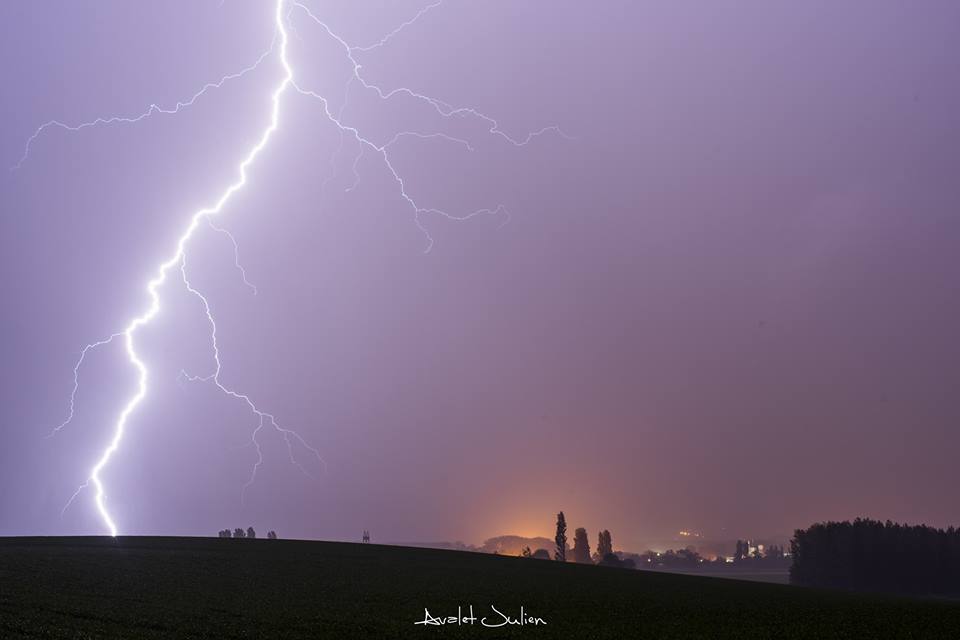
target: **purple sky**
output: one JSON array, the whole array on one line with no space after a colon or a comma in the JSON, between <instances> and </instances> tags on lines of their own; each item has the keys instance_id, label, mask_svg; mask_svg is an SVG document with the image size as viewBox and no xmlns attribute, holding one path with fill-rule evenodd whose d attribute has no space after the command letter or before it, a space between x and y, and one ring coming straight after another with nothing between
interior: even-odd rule
<instances>
[{"instance_id":1,"label":"purple sky","mask_svg":"<svg viewBox=\"0 0 960 640\"><path fill-rule=\"evenodd\" d=\"M303 435L327 462L326 473L302 447L295 452L314 479L290 465L282 437L263 432L263 463L242 507L239 494L257 456L248 443L256 418L210 385L178 381L178 371L207 374L213 365L204 310L175 277L161 291L163 311L136 339L151 372L150 388L103 480L121 533L206 534L241 523L300 537L354 539L366 528L379 540L480 540L497 534L550 534L555 513L565 509L570 525L611 529L617 547L635 548L683 528L736 537L785 533L816 520L864 515L942 525L960 523L955 485L960 428L960 208L960 8L954 0L542 2L448 0L375 51L356 54L368 79L388 89L403 86L490 114L513 138L555 124L575 139L546 134L516 148L474 118L446 119L405 97L383 102L353 86L343 119L381 145L399 131L439 132L469 140L474 150L439 139L405 139L391 148L391 158L419 203L459 214L503 203L513 214L453 222L429 213L420 219L435 241L432 251L382 162L365 152L352 190L356 143L340 138L317 100L285 93L278 130L218 222L234 233L255 295L241 283L228 239L209 230L198 232L187 250L192 283L206 293L217 320L224 380ZM180 114L39 136L20 170L0 173L0 416L0 535L103 533L89 490L59 514L110 438L117 413L135 388L135 374L118 343L91 354L82 371L74 422L50 440L43 437L66 416L75 360L82 346L119 330L149 304L143 288L196 209L217 199L268 122L270 92L283 75L275 54L253 72L203 96ZM1 3L0 164L16 165L31 132L50 119L73 123L174 105L209 83L254 63L273 38L272 2L11 2ZM300 11L292 12L290 55L298 81L340 105L351 68L337 43ZM356 47L374 43L423 8L425 2L305 2Z\"/></svg>"}]
</instances>

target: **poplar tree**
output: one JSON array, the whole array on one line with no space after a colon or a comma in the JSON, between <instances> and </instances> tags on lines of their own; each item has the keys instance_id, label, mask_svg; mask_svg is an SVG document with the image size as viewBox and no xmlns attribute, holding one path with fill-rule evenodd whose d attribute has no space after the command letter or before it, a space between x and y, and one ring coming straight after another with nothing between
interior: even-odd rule
<instances>
[{"instance_id":1,"label":"poplar tree","mask_svg":"<svg viewBox=\"0 0 960 640\"><path fill-rule=\"evenodd\" d=\"M556 532L555 540L556 546L554 555L554 559L558 561L565 562L566 558L567 539L566 534L567 527L564 514L561 510L557 517Z\"/></svg>"}]
</instances>

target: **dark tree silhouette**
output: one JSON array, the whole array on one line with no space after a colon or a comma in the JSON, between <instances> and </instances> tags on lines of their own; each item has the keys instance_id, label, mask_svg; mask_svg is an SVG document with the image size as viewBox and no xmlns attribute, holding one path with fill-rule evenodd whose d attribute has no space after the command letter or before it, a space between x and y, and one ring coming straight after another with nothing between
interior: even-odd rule
<instances>
[{"instance_id":1,"label":"dark tree silhouette","mask_svg":"<svg viewBox=\"0 0 960 640\"><path fill-rule=\"evenodd\" d=\"M556 548L554 554L554 559L562 562L566 561L566 556L567 540L566 533L567 527L564 514L561 510L557 517L555 542L556 544Z\"/></svg>"},{"instance_id":2,"label":"dark tree silhouette","mask_svg":"<svg viewBox=\"0 0 960 640\"><path fill-rule=\"evenodd\" d=\"M251 539L256 538L256 533L252 526L247 528L246 537Z\"/></svg>"},{"instance_id":3,"label":"dark tree silhouette","mask_svg":"<svg viewBox=\"0 0 960 640\"><path fill-rule=\"evenodd\" d=\"M520 557L530 558L532 557L532 553L530 548L529 546L525 546L522 550L520 555L522 556Z\"/></svg>"},{"instance_id":4,"label":"dark tree silhouette","mask_svg":"<svg viewBox=\"0 0 960 640\"><path fill-rule=\"evenodd\" d=\"M233 538L244 538L246 535L243 529L238 527L238 528L234 529L233 534Z\"/></svg>"},{"instance_id":5,"label":"dark tree silhouette","mask_svg":"<svg viewBox=\"0 0 960 640\"><path fill-rule=\"evenodd\" d=\"M574 562L587 564L592 563L586 529L582 528L577 528L575 532L573 553L574 553Z\"/></svg>"},{"instance_id":6,"label":"dark tree silhouette","mask_svg":"<svg viewBox=\"0 0 960 640\"><path fill-rule=\"evenodd\" d=\"M678 568L691 568L699 566L703 559L695 549L690 548L675 550L671 549L664 552L647 551L637 556L641 567L656 570L666 570Z\"/></svg>"},{"instance_id":7,"label":"dark tree silhouette","mask_svg":"<svg viewBox=\"0 0 960 640\"><path fill-rule=\"evenodd\" d=\"M273 530L270 530L267 535L267 539L274 540L278 539L277 533Z\"/></svg>"},{"instance_id":8,"label":"dark tree silhouette","mask_svg":"<svg viewBox=\"0 0 960 640\"><path fill-rule=\"evenodd\" d=\"M805 530L797 530L791 542L792 565L790 569L791 582L804 585L917 594L960 594L960 531L951 527L946 530L925 526L912 526L857 518L853 521L818 523Z\"/></svg>"},{"instance_id":9,"label":"dark tree silhouette","mask_svg":"<svg viewBox=\"0 0 960 640\"><path fill-rule=\"evenodd\" d=\"M632 569L635 568L635 563L633 559L622 559L617 555L612 552L604 555L601 559L598 564L602 566L622 568L628 568Z\"/></svg>"},{"instance_id":10,"label":"dark tree silhouette","mask_svg":"<svg viewBox=\"0 0 960 640\"><path fill-rule=\"evenodd\" d=\"M548 550L540 548L533 553L531 557L534 559L550 560L550 555Z\"/></svg>"},{"instance_id":11,"label":"dark tree silhouette","mask_svg":"<svg viewBox=\"0 0 960 640\"><path fill-rule=\"evenodd\" d=\"M610 532L607 530L601 530L598 535L597 550L596 554L601 562L607 555L608 555L613 553L612 538Z\"/></svg>"}]
</instances>

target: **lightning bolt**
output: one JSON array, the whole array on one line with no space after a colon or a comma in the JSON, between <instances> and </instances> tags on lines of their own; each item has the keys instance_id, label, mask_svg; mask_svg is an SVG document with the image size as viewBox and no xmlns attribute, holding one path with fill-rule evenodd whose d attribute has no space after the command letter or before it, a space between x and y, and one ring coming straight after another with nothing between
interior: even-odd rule
<instances>
[{"instance_id":1,"label":"lightning bolt","mask_svg":"<svg viewBox=\"0 0 960 640\"><path fill-rule=\"evenodd\" d=\"M235 267L239 272L243 283L256 295L258 291L257 287L249 281L245 268L242 266L239 255L239 246L235 238L230 231L224 228L217 226L213 219L208 217L207 221L209 225L213 230L226 236L232 244L234 255L234 263Z\"/></svg>"},{"instance_id":2,"label":"lightning bolt","mask_svg":"<svg viewBox=\"0 0 960 640\"><path fill-rule=\"evenodd\" d=\"M134 338L137 330L150 322L160 311L159 287L166 282L169 271L179 265L188 289L203 301L208 319L214 327L213 332L215 337L215 324L205 297L190 285L185 273L186 246L203 220L219 214L234 194L246 185L248 178L248 170L259 154L266 146L279 126L280 98L293 81L293 72L287 57L288 37L282 15L283 0L278 0L275 15L277 33L280 37L280 59L284 74L280 83L274 90L271 98L272 108L269 126L263 131L259 140L240 163L238 169L239 178L229 185L214 204L196 211L178 240L173 254L159 266L156 274L147 284L146 289L151 302L146 311L132 320L118 337L123 338L128 359L137 371L138 387L136 392L123 408L115 424L112 439L91 470L88 481L71 497L71 503L80 490L92 483L95 488L95 504L102 520L112 536L116 536L118 532L116 524L106 506L106 492L100 474L119 448L131 415L147 395L148 369L137 352ZM220 367L219 356L214 340L214 351L218 368L212 378L221 389L228 392L218 381ZM263 414L248 397L233 394L244 399L262 420L258 430L263 426ZM257 467L263 459L259 456Z\"/></svg>"},{"instance_id":3,"label":"lightning bolt","mask_svg":"<svg viewBox=\"0 0 960 640\"><path fill-rule=\"evenodd\" d=\"M424 15L431 10L443 4L443 0L437 1L420 9L415 16L401 24L396 28L387 34L376 43L362 47L350 47L354 51L362 51L367 52L383 46L390 40L398 34L404 29L414 24Z\"/></svg>"},{"instance_id":4,"label":"lightning bolt","mask_svg":"<svg viewBox=\"0 0 960 640\"><path fill-rule=\"evenodd\" d=\"M281 426L274 415L260 410L248 395L237 392L225 386L219 379L222 367L217 339L217 328L208 299L189 282L186 269L186 255L183 255L180 262L180 268L182 279L187 290L198 298L202 304L211 332L211 341L215 365L214 371L206 376L193 376L181 370L181 376L188 381L211 382L224 394L234 399L242 401L259 420L258 425L252 434L250 444L255 447L257 454L257 461L254 465L250 477L241 489L241 501L243 501L247 489L255 482L257 472L263 460L261 448L257 436L267 422L283 436L287 446L290 462L297 467L306 475L310 475L295 458L293 446L295 440L312 453L325 468L326 464L317 450L312 447L296 432Z\"/></svg>"},{"instance_id":5,"label":"lightning bolt","mask_svg":"<svg viewBox=\"0 0 960 640\"><path fill-rule=\"evenodd\" d=\"M384 101L400 95L405 95L427 105L445 119L468 116L476 118L488 125L488 132L518 147L527 146L533 139L552 131L565 138L570 138L558 125L551 125L529 133L522 139L512 137L501 129L498 120L472 107L455 107L442 100L403 86L387 90L367 80L361 72L362 64L355 58L355 52L373 50L384 45L405 27L413 24L432 8L443 3L439 0L423 10L375 44L365 47L352 46L301 2L294 1L293 6L303 12L339 44L352 66L352 72L346 90L355 82ZM391 161L388 149L403 136L438 137L461 145L466 141L441 133L422 134L412 131L401 132L386 143L379 145L363 135L357 128L344 123L342 117L343 107L335 116L327 98L293 81L293 86L299 93L317 99L322 103L325 115L343 133L350 133L360 146L360 151L353 164L354 184L346 190L353 190L360 183L357 167L364 149L368 148L380 156L384 166L391 174L398 187L399 194L413 211L415 223L428 241L424 253L432 249L434 240L419 218L424 214L435 214L451 220L464 221L480 215L505 215L502 225L508 223L510 215L505 206L500 204L493 208L483 208L460 214L432 207L421 206L408 192L404 180Z\"/></svg>"},{"instance_id":6,"label":"lightning bolt","mask_svg":"<svg viewBox=\"0 0 960 640\"><path fill-rule=\"evenodd\" d=\"M255 62L247 67L237 72L224 76L217 81L208 83L186 100L176 102L172 107L162 107L155 103L149 105L147 109L138 115L102 117L72 125L56 120L51 120L39 126L26 141L21 158L11 169L15 171L21 168L27 160L33 145L40 136L49 129L57 128L70 132L77 132L89 128L103 125L118 124L135 124L156 114L171 115L178 114L181 110L191 106L207 93L212 90L220 88L228 82L240 78L257 69L272 51L275 41L268 50L261 54Z\"/></svg>"},{"instance_id":7,"label":"lightning bolt","mask_svg":"<svg viewBox=\"0 0 960 640\"><path fill-rule=\"evenodd\" d=\"M69 401L69 412L67 418L53 429L46 437L51 438L72 422L75 415L75 402L77 393L79 389L79 371L88 353L98 348L112 343L114 339L120 337L121 333L115 333L105 339L86 345L81 352L80 356L73 369L73 378L74 382Z\"/></svg>"},{"instance_id":8,"label":"lightning bolt","mask_svg":"<svg viewBox=\"0 0 960 640\"><path fill-rule=\"evenodd\" d=\"M378 156L395 181L398 195L413 211L415 223L427 239L426 252L430 251L434 241L420 219L423 214L435 214L454 220L465 220L480 215L510 215L502 204L458 214L419 204L409 193L403 178L390 159L389 150L405 138L441 139L472 151L473 147L468 140L439 132L401 131L379 144L362 134L358 128L343 122L351 86L357 85L386 102L402 94L420 101L444 118L472 117L486 123L489 133L517 146L524 146L540 135L551 131L569 138L558 126L549 126L515 139L502 130L497 120L471 107L454 107L446 102L405 87L386 90L364 78L355 54L369 52L384 46L401 32L444 1L439 0L423 8L414 16L371 45L360 47L351 46L305 5L294 0L277 0L274 13L275 30L271 46L252 65L206 85L188 99L166 109L154 103L137 116L112 116L72 125L52 120L38 127L26 142L22 158L12 169L19 169L27 161L33 144L47 129L58 128L73 132L100 125L137 123L155 114L175 114L194 103L207 93L256 69L276 50L284 74L271 92L271 110L269 122L256 143L238 165L236 178L211 205L198 210L193 214L168 258L157 267L155 274L146 284L149 305L141 314L132 318L123 330L85 346L73 369L74 379L67 418L50 432L49 437L57 434L74 420L80 368L91 351L122 340L127 358L137 374L137 389L121 410L114 424L112 437L92 468L86 481L78 487L64 507L65 512L83 490L93 485L97 512L112 536L117 536L118 527L107 506L107 494L101 474L119 449L131 417L148 393L149 369L137 351L135 337L139 329L150 323L162 308L158 289L167 281L172 270L176 269L186 290L199 301L209 325L213 360L213 372L200 376L181 371L182 380L212 384L222 394L245 405L258 421L248 444L254 447L257 457L247 481L241 489L241 503L264 460L258 437L265 428L271 428L285 440L291 464L310 475L296 458L295 449L299 446L311 453L325 469L325 464L318 451L307 443L297 432L282 425L274 415L259 408L250 396L225 385L221 379L222 366L217 338L217 324L208 298L192 284L188 276L187 246L203 223L228 238L234 250L234 264L244 283L256 295L257 289L249 280L241 263L238 243L230 232L214 222L234 195L248 184L248 171L280 126L281 98L291 91L320 101L325 116L340 132L340 144L334 154L340 153L345 136L352 137L360 149L351 167L356 181L346 190L356 189L360 182L358 165L366 149ZM339 44L353 68L339 109L334 113L326 97L298 83L288 56L289 34L292 28L287 22L296 9L302 12Z\"/></svg>"}]
</instances>

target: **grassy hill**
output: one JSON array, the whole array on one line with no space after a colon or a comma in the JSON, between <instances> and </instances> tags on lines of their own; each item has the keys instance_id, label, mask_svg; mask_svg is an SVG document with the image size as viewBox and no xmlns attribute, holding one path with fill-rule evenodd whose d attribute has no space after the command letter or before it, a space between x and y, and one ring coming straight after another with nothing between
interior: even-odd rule
<instances>
[{"instance_id":1,"label":"grassy hill","mask_svg":"<svg viewBox=\"0 0 960 640\"><path fill-rule=\"evenodd\" d=\"M858 595L731 580L603 568L462 552L326 542L125 537L109 538L0 538L0 637L145 637L474 638L960 638L960 604ZM490 605L516 618L521 604L528 613L546 620L546 625L486 629L480 625L433 627L412 624L424 618L424 607L437 616L457 615L457 606L472 606L477 617L488 616L488 622L501 621Z\"/></svg>"}]
</instances>

